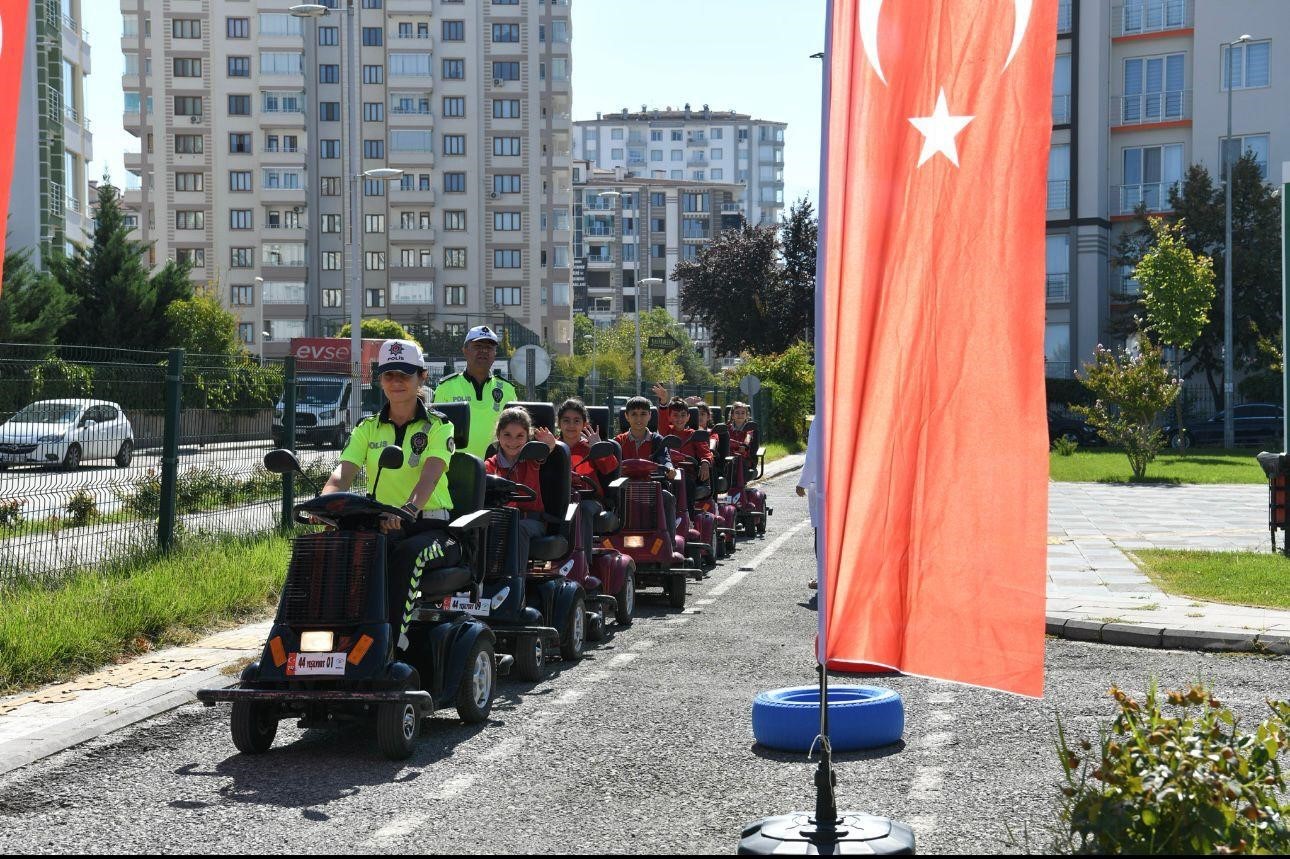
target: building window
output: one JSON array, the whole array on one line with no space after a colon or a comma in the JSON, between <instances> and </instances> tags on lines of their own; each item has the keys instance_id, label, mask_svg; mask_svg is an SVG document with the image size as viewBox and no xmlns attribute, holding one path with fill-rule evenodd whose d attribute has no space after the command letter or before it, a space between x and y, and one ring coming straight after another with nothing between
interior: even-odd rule
<instances>
[{"instance_id":1,"label":"building window","mask_svg":"<svg viewBox=\"0 0 1290 859\"><path fill-rule=\"evenodd\" d=\"M364 219L365 225L364 229L365 233L374 234L385 233L385 214L365 214Z\"/></svg>"},{"instance_id":2,"label":"building window","mask_svg":"<svg viewBox=\"0 0 1290 859\"><path fill-rule=\"evenodd\" d=\"M444 288L444 304L448 306L465 306L466 302L466 286L462 285L446 285Z\"/></svg>"},{"instance_id":3,"label":"building window","mask_svg":"<svg viewBox=\"0 0 1290 859\"><path fill-rule=\"evenodd\" d=\"M320 64L318 68L318 74L319 82L323 84L336 84L340 82L339 64Z\"/></svg>"},{"instance_id":4,"label":"building window","mask_svg":"<svg viewBox=\"0 0 1290 859\"><path fill-rule=\"evenodd\" d=\"M342 221L340 213L326 213L321 215L321 232L325 234L340 234L342 227Z\"/></svg>"},{"instance_id":5,"label":"building window","mask_svg":"<svg viewBox=\"0 0 1290 859\"><path fill-rule=\"evenodd\" d=\"M252 175L251 171L229 171L229 188L230 192L250 192L253 190L252 183Z\"/></svg>"},{"instance_id":6,"label":"building window","mask_svg":"<svg viewBox=\"0 0 1290 859\"><path fill-rule=\"evenodd\" d=\"M518 23L494 23L492 26L492 41L495 43L518 43L520 40L520 29Z\"/></svg>"},{"instance_id":7,"label":"building window","mask_svg":"<svg viewBox=\"0 0 1290 859\"><path fill-rule=\"evenodd\" d=\"M298 75L303 73L303 54L299 52L273 51L260 51L260 66L261 74L268 75Z\"/></svg>"},{"instance_id":8,"label":"building window","mask_svg":"<svg viewBox=\"0 0 1290 859\"><path fill-rule=\"evenodd\" d=\"M494 304L500 306L517 306L521 305L521 287L494 287Z\"/></svg>"},{"instance_id":9,"label":"building window","mask_svg":"<svg viewBox=\"0 0 1290 859\"><path fill-rule=\"evenodd\" d=\"M202 135L186 134L176 134L174 140L175 154L201 154L204 150L204 139Z\"/></svg>"},{"instance_id":10,"label":"building window","mask_svg":"<svg viewBox=\"0 0 1290 859\"><path fill-rule=\"evenodd\" d=\"M465 61L462 59L444 59L442 63L442 77L447 80L465 80Z\"/></svg>"},{"instance_id":11,"label":"building window","mask_svg":"<svg viewBox=\"0 0 1290 859\"><path fill-rule=\"evenodd\" d=\"M319 157L322 159L339 159L340 155L340 143L339 139L320 139Z\"/></svg>"},{"instance_id":12,"label":"building window","mask_svg":"<svg viewBox=\"0 0 1290 859\"><path fill-rule=\"evenodd\" d=\"M200 210L177 210L175 213L175 228L178 230L204 230L204 211Z\"/></svg>"},{"instance_id":13,"label":"building window","mask_svg":"<svg viewBox=\"0 0 1290 859\"><path fill-rule=\"evenodd\" d=\"M460 20L446 20L442 22L442 41L465 41L464 21Z\"/></svg>"},{"instance_id":14,"label":"building window","mask_svg":"<svg viewBox=\"0 0 1290 859\"><path fill-rule=\"evenodd\" d=\"M253 228L253 211L250 209L231 209L230 213L229 230L249 230Z\"/></svg>"},{"instance_id":15,"label":"building window","mask_svg":"<svg viewBox=\"0 0 1290 859\"><path fill-rule=\"evenodd\" d=\"M366 306L370 308L380 308L385 306L385 294L383 289L366 289Z\"/></svg>"},{"instance_id":16,"label":"building window","mask_svg":"<svg viewBox=\"0 0 1290 859\"><path fill-rule=\"evenodd\" d=\"M243 268L253 268L255 263L254 248L248 247L232 247L230 250L230 268L236 269Z\"/></svg>"},{"instance_id":17,"label":"building window","mask_svg":"<svg viewBox=\"0 0 1290 859\"><path fill-rule=\"evenodd\" d=\"M247 285L235 285L231 287L231 304L235 306L254 306L254 287Z\"/></svg>"},{"instance_id":18,"label":"building window","mask_svg":"<svg viewBox=\"0 0 1290 859\"><path fill-rule=\"evenodd\" d=\"M516 81L520 80L520 62L508 61L506 62L492 62L493 79Z\"/></svg>"},{"instance_id":19,"label":"building window","mask_svg":"<svg viewBox=\"0 0 1290 859\"><path fill-rule=\"evenodd\" d=\"M366 122L384 122L384 108L385 106L383 102L365 102L363 106L363 120Z\"/></svg>"},{"instance_id":20,"label":"building window","mask_svg":"<svg viewBox=\"0 0 1290 859\"><path fill-rule=\"evenodd\" d=\"M369 271L378 271L385 270L386 266L386 257L385 252L379 251L369 251L365 253L365 269Z\"/></svg>"},{"instance_id":21,"label":"building window","mask_svg":"<svg viewBox=\"0 0 1290 859\"><path fill-rule=\"evenodd\" d=\"M340 28L333 26L324 26L318 28L318 42L319 46L338 46L339 42L338 32Z\"/></svg>"},{"instance_id":22,"label":"building window","mask_svg":"<svg viewBox=\"0 0 1290 859\"><path fill-rule=\"evenodd\" d=\"M380 84L384 82L384 66L380 65L364 65L362 72L363 84ZM392 68L392 74L395 73Z\"/></svg>"},{"instance_id":23,"label":"building window","mask_svg":"<svg viewBox=\"0 0 1290 859\"><path fill-rule=\"evenodd\" d=\"M341 181L340 177L320 177L320 192L321 196L340 196L341 192Z\"/></svg>"},{"instance_id":24,"label":"building window","mask_svg":"<svg viewBox=\"0 0 1290 859\"><path fill-rule=\"evenodd\" d=\"M229 39L250 39L250 33L249 18L237 17L230 17L226 19L226 37Z\"/></svg>"},{"instance_id":25,"label":"building window","mask_svg":"<svg viewBox=\"0 0 1290 859\"><path fill-rule=\"evenodd\" d=\"M1123 184L1119 190L1118 209L1112 214L1130 214L1136 210L1139 204L1145 204L1147 211L1166 211L1169 206L1169 190L1183 178L1183 147L1181 143L1161 146L1128 147L1123 150Z\"/></svg>"},{"instance_id":26,"label":"building window","mask_svg":"<svg viewBox=\"0 0 1290 859\"><path fill-rule=\"evenodd\" d=\"M177 57L173 59L173 77L198 78L202 77L202 61L198 58L187 58Z\"/></svg>"},{"instance_id":27,"label":"building window","mask_svg":"<svg viewBox=\"0 0 1290 859\"><path fill-rule=\"evenodd\" d=\"M521 139L517 136L495 136L493 139L493 156L517 156L521 155Z\"/></svg>"},{"instance_id":28,"label":"building window","mask_svg":"<svg viewBox=\"0 0 1290 859\"><path fill-rule=\"evenodd\" d=\"M493 118L520 118L520 99L492 99L492 112Z\"/></svg>"},{"instance_id":29,"label":"building window","mask_svg":"<svg viewBox=\"0 0 1290 859\"><path fill-rule=\"evenodd\" d=\"M363 181L363 192L365 197L380 197L385 196L386 188L386 181L379 179L365 179Z\"/></svg>"},{"instance_id":30,"label":"building window","mask_svg":"<svg viewBox=\"0 0 1290 859\"><path fill-rule=\"evenodd\" d=\"M390 285L390 300L392 304L433 304L433 283L428 281L393 281Z\"/></svg>"},{"instance_id":31,"label":"building window","mask_svg":"<svg viewBox=\"0 0 1290 859\"><path fill-rule=\"evenodd\" d=\"M464 231L466 228L466 210L445 210L443 223L445 231Z\"/></svg>"},{"instance_id":32,"label":"building window","mask_svg":"<svg viewBox=\"0 0 1290 859\"><path fill-rule=\"evenodd\" d=\"M384 159L385 147L385 141L381 139L365 139L363 142L363 157L367 159Z\"/></svg>"},{"instance_id":33,"label":"building window","mask_svg":"<svg viewBox=\"0 0 1290 859\"><path fill-rule=\"evenodd\" d=\"M330 288L322 290L323 307L328 308L338 308L342 306L342 300L343 292L341 289Z\"/></svg>"},{"instance_id":34,"label":"building window","mask_svg":"<svg viewBox=\"0 0 1290 859\"><path fill-rule=\"evenodd\" d=\"M459 134L445 134L443 137L443 154L446 156L461 156L466 154L466 136Z\"/></svg>"},{"instance_id":35,"label":"building window","mask_svg":"<svg viewBox=\"0 0 1290 859\"><path fill-rule=\"evenodd\" d=\"M251 116L251 95L228 95L228 114L231 116Z\"/></svg>"},{"instance_id":36,"label":"building window","mask_svg":"<svg viewBox=\"0 0 1290 859\"><path fill-rule=\"evenodd\" d=\"M514 211L501 211L493 213L494 223L493 228L497 231L519 231L521 228L522 212Z\"/></svg>"},{"instance_id":37,"label":"building window","mask_svg":"<svg viewBox=\"0 0 1290 859\"><path fill-rule=\"evenodd\" d=\"M1185 89L1185 56L1182 52L1165 56L1124 59L1124 96L1120 120L1125 123L1168 121L1183 118L1188 110Z\"/></svg>"},{"instance_id":38,"label":"building window","mask_svg":"<svg viewBox=\"0 0 1290 859\"><path fill-rule=\"evenodd\" d=\"M493 192L498 194L517 193L521 193L521 174L495 174L493 177Z\"/></svg>"},{"instance_id":39,"label":"building window","mask_svg":"<svg viewBox=\"0 0 1290 859\"><path fill-rule=\"evenodd\" d=\"M444 172L444 191L447 193L465 193L466 189L466 174L463 172Z\"/></svg>"},{"instance_id":40,"label":"building window","mask_svg":"<svg viewBox=\"0 0 1290 859\"><path fill-rule=\"evenodd\" d=\"M466 99L463 97L444 97L442 101L444 117L466 117Z\"/></svg>"},{"instance_id":41,"label":"building window","mask_svg":"<svg viewBox=\"0 0 1290 859\"><path fill-rule=\"evenodd\" d=\"M341 253L338 251L324 251L321 255L321 268L325 271L337 271L341 270Z\"/></svg>"},{"instance_id":42,"label":"building window","mask_svg":"<svg viewBox=\"0 0 1290 859\"><path fill-rule=\"evenodd\" d=\"M1269 86L1270 51L1270 42L1264 41L1227 46L1222 51L1222 89L1240 89Z\"/></svg>"},{"instance_id":43,"label":"building window","mask_svg":"<svg viewBox=\"0 0 1290 859\"><path fill-rule=\"evenodd\" d=\"M252 345L255 341L254 323L238 323L238 331L239 341L244 345Z\"/></svg>"},{"instance_id":44,"label":"building window","mask_svg":"<svg viewBox=\"0 0 1290 859\"><path fill-rule=\"evenodd\" d=\"M467 267L467 248L444 248L444 269L463 269Z\"/></svg>"},{"instance_id":45,"label":"building window","mask_svg":"<svg viewBox=\"0 0 1290 859\"><path fill-rule=\"evenodd\" d=\"M193 191L199 192L204 190L204 173L200 172L177 172L175 175L175 189L178 192Z\"/></svg>"},{"instance_id":46,"label":"building window","mask_svg":"<svg viewBox=\"0 0 1290 859\"><path fill-rule=\"evenodd\" d=\"M494 249L493 267L496 269L517 269L521 268L521 251L517 249Z\"/></svg>"},{"instance_id":47,"label":"building window","mask_svg":"<svg viewBox=\"0 0 1290 859\"><path fill-rule=\"evenodd\" d=\"M340 103L335 101L319 102L319 117L320 121L340 121Z\"/></svg>"},{"instance_id":48,"label":"building window","mask_svg":"<svg viewBox=\"0 0 1290 859\"><path fill-rule=\"evenodd\" d=\"M1269 134L1254 135L1234 136L1228 140L1220 137L1220 179L1226 179L1228 165L1235 162L1245 155L1252 155L1259 168L1261 177L1266 181L1267 175L1269 148Z\"/></svg>"},{"instance_id":49,"label":"building window","mask_svg":"<svg viewBox=\"0 0 1290 859\"><path fill-rule=\"evenodd\" d=\"M362 44L365 46L379 46L383 45L383 29L380 27L362 27Z\"/></svg>"},{"instance_id":50,"label":"building window","mask_svg":"<svg viewBox=\"0 0 1290 859\"><path fill-rule=\"evenodd\" d=\"M177 39L201 39L201 19L176 18L172 20L172 38Z\"/></svg>"}]
</instances>

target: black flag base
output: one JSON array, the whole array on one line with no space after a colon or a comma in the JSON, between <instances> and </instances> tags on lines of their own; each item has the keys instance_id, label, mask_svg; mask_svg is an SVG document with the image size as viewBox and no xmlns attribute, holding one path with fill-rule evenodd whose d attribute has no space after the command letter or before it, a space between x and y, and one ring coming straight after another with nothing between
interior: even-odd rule
<instances>
[{"instance_id":1,"label":"black flag base","mask_svg":"<svg viewBox=\"0 0 1290 859\"><path fill-rule=\"evenodd\" d=\"M835 796L836 776L832 767L832 754L828 730L828 699L827 676L824 667L819 665L821 724L817 740L822 750L814 778L816 790L816 808L814 814L802 812L760 819L743 830L737 853L741 855L910 855L916 853L914 832L907 824L860 812L837 812Z\"/></svg>"}]
</instances>

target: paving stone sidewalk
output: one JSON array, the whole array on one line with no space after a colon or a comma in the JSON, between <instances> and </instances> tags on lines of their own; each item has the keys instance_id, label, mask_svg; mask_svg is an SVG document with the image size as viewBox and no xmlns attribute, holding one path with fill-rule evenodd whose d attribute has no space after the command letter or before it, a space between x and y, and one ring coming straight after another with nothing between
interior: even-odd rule
<instances>
[{"instance_id":1,"label":"paving stone sidewalk","mask_svg":"<svg viewBox=\"0 0 1290 859\"><path fill-rule=\"evenodd\" d=\"M1167 548L1218 551L1271 551L1267 528L1267 488L1261 485L1137 486L1053 482L1050 486L1047 608L1049 632L1071 638L1143 646L1290 652L1290 612L1210 603L1162 593L1129 557L1135 549Z\"/></svg>"}]
</instances>

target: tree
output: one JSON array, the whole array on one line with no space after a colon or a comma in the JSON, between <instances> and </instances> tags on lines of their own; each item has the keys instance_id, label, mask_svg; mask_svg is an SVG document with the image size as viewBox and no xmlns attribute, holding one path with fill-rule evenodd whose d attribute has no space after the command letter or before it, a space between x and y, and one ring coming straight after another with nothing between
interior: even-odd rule
<instances>
[{"instance_id":1,"label":"tree","mask_svg":"<svg viewBox=\"0 0 1290 859\"><path fill-rule=\"evenodd\" d=\"M653 382L660 381L669 386L683 383L701 386L712 385L714 378L703 363L700 355L684 326L671 317L665 308L658 307L641 314L640 327L643 387L647 390ZM610 326L595 329L594 350L592 332L594 324L589 317L579 314L574 317L574 355L554 362L557 372L571 376L589 376L593 367L597 370L598 383L603 386L612 381L616 385L632 386L635 382L636 327L634 317L624 316ZM647 344L651 336L669 336L678 343L678 348L670 350L650 349Z\"/></svg>"},{"instance_id":2,"label":"tree","mask_svg":"<svg viewBox=\"0 0 1290 859\"><path fill-rule=\"evenodd\" d=\"M1134 270L1135 276L1141 287L1143 304L1147 313L1146 330L1176 351L1176 379L1181 386L1182 352L1190 348L1204 330L1215 294L1213 269L1209 257L1195 254L1182 239L1184 220L1171 225L1163 219L1152 217L1148 221L1155 243L1141 258ZM1176 397L1177 426L1183 426L1182 399Z\"/></svg>"},{"instance_id":3,"label":"tree","mask_svg":"<svg viewBox=\"0 0 1290 859\"><path fill-rule=\"evenodd\" d=\"M117 189L105 181L98 189L98 205L93 242L87 247L78 245L71 256L53 256L47 262L53 276L77 303L77 312L62 327L58 340L67 344L155 350L172 341L165 311L173 301L191 298L193 292L187 263L170 261L151 279L144 262L147 247L129 238L120 206Z\"/></svg>"},{"instance_id":4,"label":"tree","mask_svg":"<svg viewBox=\"0 0 1290 859\"><path fill-rule=\"evenodd\" d=\"M75 313L75 302L54 278L38 271L30 264L30 251L12 251L5 254L3 263L2 286L0 290L0 342L13 343L56 344L59 331Z\"/></svg>"},{"instance_id":5,"label":"tree","mask_svg":"<svg viewBox=\"0 0 1290 859\"><path fill-rule=\"evenodd\" d=\"M788 316L784 326L790 329L800 326L801 337L813 341L815 322L815 302L818 226L810 199L802 198L792 206L788 217L782 220L781 229L784 269L784 282L788 300L785 312Z\"/></svg>"},{"instance_id":6,"label":"tree","mask_svg":"<svg viewBox=\"0 0 1290 859\"><path fill-rule=\"evenodd\" d=\"M787 303L783 272L778 263L780 249L776 227L744 225L722 232L698 251L697 258L679 262L671 278L681 284L681 307L683 312L705 324L710 331L716 351L723 353L750 351L769 353L784 351L798 332L786 333L781 314Z\"/></svg>"},{"instance_id":7,"label":"tree","mask_svg":"<svg viewBox=\"0 0 1290 859\"><path fill-rule=\"evenodd\" d=\"M190 298L171 302L165 311L171 335L170 346L205 355L237 355L245 351L237 339L237 318L223 307L212 291L203 289L197 292Z\"/></svg>"},{"instance_id":8,"label":"tree","mask_svg":"<svg viewBox=\"0 0 1290 859\"><path fill-rule=\"evenodd\" d=\"M361 336L365 339L399 339L416 341L403 325L394 320L386 318L363 318L360 327ZM350 323L345 323L333 337L346 339L350 337L352 329Z\"/></svg>"},{"instance_id":9,"label":"tree","mask_svg":"<svg viewBox=\"0 0 1290 859\"><path fill-rule=\"evenodd\" d=\"M1174 402L1179 392L1179 384L1162 365L1160 349L1144 337L1137 355L1126 351L1116 354L1100 346L1096 350L1092 361L1086 364L1081 379L1097 398L1092 406L1074 405L1071 410L1086 419L1109 444L1122 447L1127 455L1135 480L1145 478L1146 468L1164 444L1163 434L1155 424L1156 416Z\"/></svg>"},{"instance_id":10,"label":"tree","mask_svg":"<svg viewBox=\"0 0 1290 859\"><path fill-rule=\"evenodd\" d=\"M1257 373L1268 368L1268 357L1258 344L1280 331L1281 245L1278 190L1263 180L1260 166L1249 151L1231 166L1233 197L1233 312L1235 318L1233 360L1238 372ZM1192 165L1179 184L1170 190L1169 205L1182 224L1181 235L1192 254L1210 256L1215 271L1223 271L1225 255L1225 191L1202 165ZM1216 402L1221 400L1222 359L1224 318L1222 293L1217 291L1208 311L1208 323L1185 353L1187 378L1203 373ZM1135 265L1156 241L1141 207L1139 230L1124 234L1116 248L1115 261L1122 265ZM1115 324L1115 331L1128 332L1130 309Z\"/></svg>"},{"instance_id":11,"label":"tree","mask_svg":"<svg viewBox=\"0 0 1290 859\"><path fill-rule=\"evenodd\" d=\"M757 376L771 396L771 416L765 425L768 437L799 448L805 444L807 417L815 411L815 375L813 346L799 340L780 355L744 355L740 365L724 372L726 385L736 386L743 375L750 374Z\"/></svg>"}]
</instances>

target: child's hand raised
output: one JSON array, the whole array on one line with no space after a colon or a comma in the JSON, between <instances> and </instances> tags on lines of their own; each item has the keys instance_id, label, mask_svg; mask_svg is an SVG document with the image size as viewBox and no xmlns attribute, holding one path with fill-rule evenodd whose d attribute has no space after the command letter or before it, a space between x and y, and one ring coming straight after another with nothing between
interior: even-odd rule
<instances>
[{"instance_id":1,"label":"child's hand raised","mask_svg":"<svg viewBox=\"0 0 1290 859\"><path fill-rule=\"evenodd\" d=\"M545 427L540 427L535 430L534 436L535 440L539 441L547 445L549 449L554 449L557 440L551 431Z\"/></svg>"}]
</instances>

